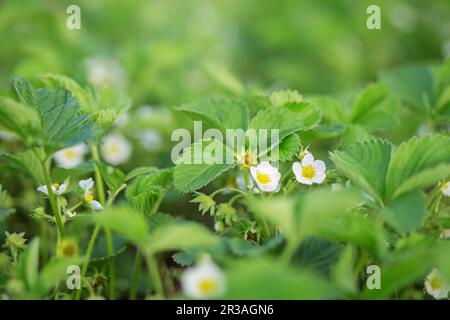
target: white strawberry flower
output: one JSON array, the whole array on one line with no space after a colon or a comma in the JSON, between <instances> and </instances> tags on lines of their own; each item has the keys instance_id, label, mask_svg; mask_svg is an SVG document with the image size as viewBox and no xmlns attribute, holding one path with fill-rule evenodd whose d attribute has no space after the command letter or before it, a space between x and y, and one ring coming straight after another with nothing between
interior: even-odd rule
<instances>
[{"instance_id":1,"label":"white strawberry flower","mask_svg":"<svg viewBox=\"0 0 450 320\"><path fill-rule=\"evenodd\" d=\"M221 296L225 291L225 276L219 267L212 261L208 257L200 262L197 266L190 268L183 273L181 277L181 285L184 293L187 297L198 299L215 298Z\"/></svg>"},{"instance_id":2,"label":"white strawberry flower","mask_svg":"<svg viewBox=\"0 0 450 320\"><path fill-rule=\"evenodd\" d=\"M79 186L83 191L85 195L89 194L91 189L94 187L94 180L91 178L89 178L85 180L80 180L79 182Z\"/></svg>"},{"instance_id":3,"label":"white strawberry flower","mask_svg":"<svg viewBox=\"0 0 450 320\"><path fill-rule=\"evenodd\" d=\"M277 168L272 166L269 162L262 162L255 167L251 167L250 170L251 174L259 189L263 192L276 192L279 188L279 183L281 175Z\"/></svg>"},{"instance_id":4,"label":"white strawberry flower","mask_svg":"<svg viewBox=\"0 0 450 320\"><path fill-rule=\"evenodd\" d=\"M82 143L77 145L67 148L61 150L55 153L53 157L59 167L68 169L73 168L81 164L84 160L84 156L88 151L88 147Z\"/></svg>"},{"instance_id":5,"label":"white strawberry flower","mask_svg":"<svg viewBox=\"0 0 450 320\"><path fill-rule=\"evenodd\" d=\"M126 162L129 158L131 156L132 148L131 144L120 134L108 134L104 139L101 148L102 155L105 161L113 165L117 165Z\"/></svg>"},{"instance_id":6,"label":"white strawberry flower","mask_svg":"<svg viewBox=\"0 0 450 320\"><path fill-rule=\"evenodd\" d=\"M443 277L439 272L438 269L434 268L427 277L425 281L425 287L428 294L432 296L436 299L448 299L448 293L450 289L450 284Z\"/></svg>"},{"instance_id":7,"label":"white strawberry flower","mask_svg":"<svg viewBox=\"0 0 450 320\"><path fill-rule=\"evenodd\" d=\"M447 181L447 182L443 184L440 188L441 192L446 196L450 196L450 181Z\"/></svg>"},{"instance_id":8,"label":"white strawberry flower","mask_svg":"<svg viewBox=\"0 0 450 320\"><path fill-rule=\"evenodd\" d=\"M94 200L94 197L91 191L91 190L94 186L94 182L92 178L88 178L88 179L79 181L79 187L83 190L84 196L84 200L88 203L92 210L102 210L103 206L98 201Z\"/></svg>"},{"instance_id":9,"label":"white strawberry flower","mask_svg":"<svg viewBox=\"0 0 450 320\"><path fill-rule=\"evenodd\" d=\"M53 192L53 194L58 195L62 195L67 189L67 184L63 184L53 183L51 186L51 188ZM46 185L42 185L37 188L37 191L44 193L46 195L48 195L48 189Z\"/></svg>"},{"instance_id":10,"label":"white strawberry flower","mask_svg":"<svg viewBox=\"0 0 450 320\"><path fill-rule=\"evenodd\" d=\"M303 184L312 185L313 183L320 184L325 180L326 176L326 166L324 162L320 160L314 160L312 153L306 153L301 162L294 162L292 168L297 181Z\"/></svg>"}]
</instances>

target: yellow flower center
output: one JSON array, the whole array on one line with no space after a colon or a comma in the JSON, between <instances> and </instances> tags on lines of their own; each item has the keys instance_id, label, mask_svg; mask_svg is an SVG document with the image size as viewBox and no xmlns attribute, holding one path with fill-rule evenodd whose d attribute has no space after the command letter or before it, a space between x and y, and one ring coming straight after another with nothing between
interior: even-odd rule
<instances>
[{"instance_id":1,"label":"yellow flower center","mask_svg":"<svg viewBox=\"0 0 450 320\"><path fill-rule=\"evenodd\" d=\"M429 282L432 290L435 291L441 290L443 287L443 282L441 278L439 277L434 277L430 279L429 278Z\"/></svg>"},{"instance_id":2,"label":"yellow flower center","mask_svg":"<svg viewBox=\"0 0 450 320\"><path fill-rule=\"evenodd\" d=\"M442 191L443 190L450 188L449 187L449 182L445 183L441 186Z\"/></svg>"},{"instance_id":3,"label":"yellow flower center","mask_svg":"<svg viewBox=\"0 0 450 320\"><path fill-rule=\"evenodd\" d=\"M109 147L109 151L111 154L115 154L119 153L120 149L118 146L113 144L114 145L110 145Z\"/></svg>"},{"instance_id":4,"label":"yellow flower center","mask_svg":"<svg viewBox=\"0 0 450 320\"><path fill-rule=\"evenodd\" d=\"M259 173L256 173L256 178L259 182L260 183L263 185L267 184L271 182L271 180L268 174L261 173L257 172Z\"/></svg>"},{"instance_id":5,"label":"yellow flower center","mask_svg":"<svg viewBox=\"0 0 450 320\"><path fill-rule=\"evenodd\" d=\"M209 278L201 279L198 285L201 292L206 295L211 293L215 291L216 290L218 286L217 282L213 279Z\"/></svg>"},{"instance_id":6,"label":"yellow flower center","mask_svg":"<svg viewBox=\"0 0 450 320\"><path fill-rule=\"evenodd\" d=\"M69 149L69 150L64 151L64 155L69 159L74 159L76 157L76 153L73 149Z\"/></svg>"},{"instance_id":7,"label":"yellow flower center","mask_svg":"<svg viewBox=\"0 0 450 320\"><path fill-rule=\"evenodd\" d=\"M303 167L302 172L302 176L307 179L312 179L316 174L316 172L313 166L311 165Z\"/></svg>"},{"instance_id":8,"label":"yellow flower center","mask_svg":"<svg viewBox=\"0 0 450 320\"><path fill-rule=\"evenodd\" d=\"M89 203L90 202L94 200L94 198L92 194L90 192L89 194L85 195L84 199Z\"/></svg>"},{"instance_id":9,"label":"yellow flower center","mask_svg":"<svg viewBox=\"0 0 450 320\"><path fill-rule=\"evenodd\" d=\"M57 183L53 183L52 185L57 191L60 187L61 186Z\"/></svg>"}]
</instances>

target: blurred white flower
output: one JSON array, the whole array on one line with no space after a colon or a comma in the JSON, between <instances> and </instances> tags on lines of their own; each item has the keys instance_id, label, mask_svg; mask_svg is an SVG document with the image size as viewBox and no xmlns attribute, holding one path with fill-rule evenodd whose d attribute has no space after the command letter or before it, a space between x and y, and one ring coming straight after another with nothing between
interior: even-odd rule
<instances>
[{"instance_id":1,"label":"blurred white flower","mask_svg":"<svg viewBox=\"0 0 450 320\"><path fill-rule=\"evenodd\" d=\"M51 188L54 194L57 195L62 195L67 189L67 184L63 184L59 185L58 183L53 183L51 186ZM46 185L42 185L37 188L37 191L41 192L47 195L48 195L48 189Z\"/></svg>"},{"instance_id":2,"label":"blurred white flower","mask_svg":"<svg viewBox=\"0 0 450 320\"><path fill-rule=\"evenodd\" d=\"M125 72L118 62L113 59L107 59L98 57L94 57L86 60L85 62L87 74L88 79L91 84L98 86L108 86L112 85L117 86L122 86L125 81Z\"/></svg>"},{"instance_id":3,"label":"blurred white flower","mask_svg":"<svg viewBox=\"0 0 450 320\"><path fill-rule=\"evenodd\" d=\"M86 144L83 143L67 148L61 150L55 153L53 157L59 167L68 169L73 168L81 164L84 160L84 155L88 152L88 148Z\"/></svg>"},{"instance_id":4,"label":"blurred white flower","mask_svg":"<svg viewBox=\"0 0 450 320\"><path fill-rule=\"evenodd\" d=\"M280 173L276 167L271 166L269 162L261 162L258 166L250 168L251 175L259 188L262 192L271 192L279 190L279 181L281 177Z\"/></svg>"},{"instance_id":5,"label":"blurred white flower","mask_svg":"<svg viewBox=\"0 0 450 320\"><path fill-rule=\"evenodd\" d=\"M312 154L308 152L303 158L301 162L294 162L292 168L297 181L300 183L310 185L314 183L320 184L325 180L326 176L326 167L324 162L320 160L315 160Z\"/></svg>"},{"instance_id":6,"label":"blurred white flower","mask_svg":"<svg viewBox=\"0 0 450 320\"><path fill-rule=\"evenodd\" d=\"M443 229L441 233L441 238L444 239L450 239L450 229Z\"/></svg>"},{"instance_id":7,"label":"blurred white flower","mask_svg":"<svg viewBox=\"0 0 450 320\"><path fill-rule=\"evenodd\" d=\"M161 134L157 131L152 129L148 129L146 130L140 131L136 133L136 137L139 139L141 144L143 148L149 151L156 151L162 148L162 139Z\"/></svg>"},{"instance_id":8,"label":"blurred white flower","mask_svg":"<svg viewBox=\"0 0 450 320\"><path fill-rule=\"evenodd\" d=\"M440 188L441 192L446 196L450 196L450 181L447 181L447 182L443 184Z\"/></svg>"},{"instance_id":9,"label":"blurred white flower","mask_svg":"<svg viewBox=\"0 0 450 320\"><path fill-rule=\"evenodd\" d=\"M435 267L427 277L425 281L425 287L428 294L432 296L436 299L448 299L448 291L450 290L450 286L449 284L442 276L436 268Z\"/></svg>"},{"instance_id":10,"label":"blurred white flower","mask_svg":"<svg viewBox=\"0 0 450 320\"><path fill-rule=\"evenodd\" d=\"M225 291L225 277L221 269L208 258L206 258L199 263L198 265L187 270L181 275L181 284L184 294L189 297L198 299L213 298L221 296Z\"/></svg>"},{"instance_id":11,"label":"blurred white flower","mask_svg":"<svg viewBox=\"0 0 450 320\"><path fill-rule=\"evenodd\" d=\"M101 147L101 152L103 157L105 161L113 165L117 165L126 162L129 158L131 156L132 148L131 144L124 137L119 134L109 134L104 138L103 143Z\"/></svg>"}]
</instances>

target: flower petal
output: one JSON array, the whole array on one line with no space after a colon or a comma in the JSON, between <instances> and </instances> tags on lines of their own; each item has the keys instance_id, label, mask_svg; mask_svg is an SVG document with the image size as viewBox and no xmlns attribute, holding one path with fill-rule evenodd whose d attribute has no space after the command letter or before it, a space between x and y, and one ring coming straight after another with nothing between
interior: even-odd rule
<instances>
[{"instance_id":1,"label":"flower petal","mask_svg":"<svg viewBox=\"0 0 450 320\"><path fill-rule=\"evenodd\" d=\"M61 195L66 191L68 186L66 185L68 184L61 184L59 188L58 189L55 193L59 195Z\"/></svg>"},{"instance_id":2,"label":"flower petal","mask_svg":"<svg viewBox=\"0 0 450 320\"><path fill-rule=\"evenodd\" d=\"M326 167L325 163L321 160L315 160L313 164L313 168L314 167L316 171L326 171Z\"/></svg>"},{"instance_id":3,"label":"flower petal","mask_svg":"<svg viewBox=\"0 0 450 320\"><path fill-rule=\"evenodd\" d=\"M93 200L89 203L91 208L91 209L96 210L102 210L103 208L103 207L98 201L94 200Z\"/></svg>"},{"instance_id":4,"label":"flower petal","mask_svg":"<svg viewBox=\"0 0 450 320\"><path fill-rule=\"evenodd\" d=\"M326 176L325 172L319 171L317 171L315 176L310 180L313 182L319 184L323 182L325 180Z\"/></svg>"},{"instance_id":5,"label":"flower petal","mask_svg":"<svg viewBox=\"0 0 450 320\"><path fill-rule=\"evenodd\" d=\"M42 185L38 187L37 190L38 191L43 193L47 195L48 195L48 190L46 185Z\"/></svg>"},{"instance_id":6,"label":"flower petal","mask_svg":"<svg viewBox=\"0 0 450 320\"><path fill-rule=\"evenodd\" d=\"M301 164L303 167L313 165L314 161L314 158L312 154L311 153L307 153L309 154L306 154L303 158L301 162Z\"/></svg>"}]
</instances>

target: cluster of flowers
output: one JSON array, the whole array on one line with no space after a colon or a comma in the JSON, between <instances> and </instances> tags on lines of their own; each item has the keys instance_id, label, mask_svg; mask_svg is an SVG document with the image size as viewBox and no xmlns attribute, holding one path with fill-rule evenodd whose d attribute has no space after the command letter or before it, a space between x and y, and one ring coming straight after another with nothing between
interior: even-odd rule
<instances>
[{"instance_id":1,"label":"cluster of flowers","mask_svg":"<svg viewBox=\"0 0 450 320\"><path fill-rule=\"evenodd\" d=\"M79 181L79 186L83 193L84 200L87 205L93 210L102 210L103 206L96 200L95 200L93 195L92 190L94 186L94 182L92 178L87 178L89 179ZM53 183L51 187L53 194L57 196L61 196L68 191L68 185L64 183L63 184ZM41 192L48 196L49 192L46 185L42 185L37 188L37 191ZM65 213L70 219L76 216L76 212L66 208Z\"/></svg>"},{"instance_id":2,"label":"cluster of flowers","mask_svg":"<svg viewBox=\"0 0 450 320\"><path fill-rule=\"evenodd\" d=\"M293 162L292 169L296 179L299 183L307 185L312 185L313 183L320 184L326 179L326 164L321 160L315 160L311 152L305 151L301 162ZM256 166L251 166L250 171L253 179L256 183L259 189L263 192L277 192L280 188L280 181L281 175L278 168L274 167L268 162L262 162Z\"/></svg>"}]
</instances>

